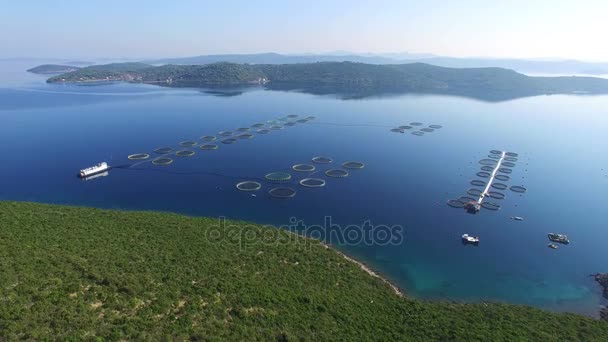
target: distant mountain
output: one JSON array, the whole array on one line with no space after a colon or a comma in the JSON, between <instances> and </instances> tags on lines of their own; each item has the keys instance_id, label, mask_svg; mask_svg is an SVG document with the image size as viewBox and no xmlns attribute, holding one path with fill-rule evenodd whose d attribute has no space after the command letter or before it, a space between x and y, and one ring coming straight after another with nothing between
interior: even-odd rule
<instances>
[{"instance_id":1,"label":"distant mountain","mask_svg":"<svg viewBox=\"0 0 608 342\"><path fill-rule=\"evenodd\" d=\"M61 74L75 71L81 68L74 66L63 65L51 64L45 64L26 70L29 72L37 74Z\"/></svg>"},{"instance_id":2,"label":"distant mountain","mask_svg":"<svg viewBox=\"0 0 608 342\"><path fill-rule=\"evenodd\" d=\"M354 62L372 64L400 64L418 62L447 67L462 68L497 67L511 69L524 73L541 74L586 74L597 75L608 74L608 63L595 63L572 60L536 60L514 59L468 58L439 57L426 54L409 54L405 53L387 54L353 54L343 51L339 51L323 55L286 55L274 53L243 54L206 55L191 57L162 59L147 61L146 63L159 65L160 64L198 65L222 62L256 64L283 64L329 62Z\"/></svg>"}]
</instances>

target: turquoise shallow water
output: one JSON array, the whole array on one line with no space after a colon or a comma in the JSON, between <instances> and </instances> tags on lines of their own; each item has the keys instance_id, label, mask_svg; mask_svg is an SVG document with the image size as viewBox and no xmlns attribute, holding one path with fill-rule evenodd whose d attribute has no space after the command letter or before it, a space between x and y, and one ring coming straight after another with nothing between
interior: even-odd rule
<instances>
[{"instance_id":1,"label":"turquoise shallow water","mask_svg":"<svg viewBox=\"0 0 608 342\"><path fill-rule=\"evenodd\" d=\"M5 159L1 167L0 199L83 205L110 208L174 211L191 215L235 218L279 225L288 224L293 216L307 224L322 224L327 215L341 228L369 220L376 225L403 225L406 239L395 245L343 244L339 247L375 268L413 296L428 299L446 299L470 301L491 300L527 304L558 311L569 311L595 315L604 301L589 274L607 271L608 257L605 211L608 207L607 112L608 96L541 96L502 102L485 102L459 97L411 95L344 100L334 97L253 89L236 96L216 96L194 89L170 89L152 86L120 84L93 86L45 85L43 77L24 73L25 65L3 64L0 69L6 80L0 83L0 150ZM145 170L113 169L108 176L85 182L76 179L75 171L103 160L115 165L129 165L128 155L166 146L178 147L178 142L264 121L292 113L317 116L315 120L229 145L221 144L216 152L197 151L194 157L177 159L169 168L142 166ZM520 154L509 185L525 185L529 190L524 196L507 191L500 212L483 211L475 217L444 205L448 199L463 196L490 149L506 149ZM328 155L337 163L355 159L367 164L363 170L352 170L349 178L335 179L316 173L328 183L323 189L304 189L292 181L289 185L298 191L294 199L276 200L264 194L272 185L264 182L256 197L233 188L239 180L258 179L272 171L289 171L292 164L307 162L315 155ZM389 132L389 128L415 121L444 127L420 137ZM555 251L547 249L547 232L568 233L572 243ZM463 246L459 241L463 232L482 237L479 247ZM514 215L526 218L521 223L508 219Z\"/></svg>"}]
</instances>

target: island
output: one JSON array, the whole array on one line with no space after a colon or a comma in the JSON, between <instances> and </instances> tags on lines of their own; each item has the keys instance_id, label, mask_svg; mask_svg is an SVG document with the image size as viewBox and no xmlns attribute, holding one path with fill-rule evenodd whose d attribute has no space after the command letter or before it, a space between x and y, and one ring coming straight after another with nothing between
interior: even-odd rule
<instances>
[{"instance_id":1,"label":"island","mask_svg":"<svg viewBox=\"0 0 608 342\"><path fill-rule=\"evenodd\" d=\"M286 64L241 64L221 62L203 65L169 65L155 66L143 63L120 63L91 66L49 78L48 83L111 81L122 81L154 84L177 87L204 87L215 86L260 85L273 90L296 90L319 94L350 94L362 96L387 93L421 93L450 94L501 99L548 94L608 94L608 79L588 77L530 77L511 70L499 68L449 68L420 63L381 65L347 62L329 62Z\"/></svg>"},{"instance_id":2,"label":"island","mask_svg":"<svg viewBox=\"0 0 608 342\"><path fill-rule=\"evenodd\" d=\"M75 66L65 65L49 64L45 64L26 70L29 72L37 74L60 74L72 72L79 70L81 68Z\"/></svg>"},{"instance_id":3,"label":"island","mask_svg":"<svg viewBox=\"0 0 608 342\"><path fill-rule=\"evenodd\" d=\"M499 303L462 303L413 299L335 249L320 242L282 229L241 221L228 221L155 212L136 212L16 202L0 201L0 295L2 302L0 313L0 340L234 340L297 341L301 340L456 341L606 341L608 337L608 322L569 313L553 313L525 306Z\"/></svg>"}]
</instances>

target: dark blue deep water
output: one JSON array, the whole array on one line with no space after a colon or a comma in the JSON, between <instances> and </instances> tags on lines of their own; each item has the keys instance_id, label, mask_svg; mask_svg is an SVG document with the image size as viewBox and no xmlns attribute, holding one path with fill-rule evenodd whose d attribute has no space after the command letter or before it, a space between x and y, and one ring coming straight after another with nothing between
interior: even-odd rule
<instances>
[{"instance_id":1,"label":"dark blue deep water","mask_svg":"<svg viewBox=\"0 0 608 342\"><path fill-rule=\"evenodd\" d=\"M288 224L293 216L307 224L322 223L326 215L343 227L369 220L374 224L405 226L405 241L396 245L341 245L342 249L376 269L415 298L473 301L488 300L527 304L552 310L596 314L604 299L589 273L608 272L608 230L606 215L608 211L608 129L608 96L540 96L501 102L485 102L463 97L411 95L354 99L257 89L220 96L195 89L179 89L123 84L88 86L45 85L44 77L23 72L30 64L0 64L0 151L4 159L0 165L0 200L32 201L108 208L171 211L190 215L233 218L278 225ZM177 148L179 142L292 114L317 116L313 121L220 147L217 151L196 151L195 157L175 159L174 164L164 167L142 163L138 169L115 168L105 177L83 182L75 177L77 170L104 160L116 166L130 165L127 155L166 146ZM508 184L527 186L528 192L522 196L507 190L500 212L483 211L476 217L446 206L446 200L464 195L479 168L478 162L492 149L505 149L521 155ZM265 183L255 197L234 188L238 180L257 179L272 171L290 171L291 164L308 163L316 155L332 156L335 165L352 159L366 163L365 169L352 171L350 178L336 179L317 174L328 182L325 188L307 189L292 181L290 185L299 192L290 200L277 200L265 195L272 185ZM413 122L443 125L442 129L421 137L390 132L388 128ZM547 232L568 233L572 244L553 250L547 248ZM464 232L481 236L479 247L461 245L460 237ZM508 219L513 215L526 218L520 222Z\"/></svg>"}]
</instances>

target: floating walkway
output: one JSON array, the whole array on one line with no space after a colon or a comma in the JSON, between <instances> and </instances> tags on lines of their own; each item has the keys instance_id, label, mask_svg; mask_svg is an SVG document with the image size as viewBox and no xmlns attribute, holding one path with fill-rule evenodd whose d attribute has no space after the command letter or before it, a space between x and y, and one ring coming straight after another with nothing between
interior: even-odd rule
<instances>
[{"instance_id":1,"label":"floating walkway","mask_svg":"<svg viewBox=\"0 0 608 342\"><path fill-rule=\"evenodd\" d=\"M495 179L499 169L501 167L507 152L506 151L502 151L501 156L491 174L490 178L487 183L486 187L482 193L480 195L478 200L477 201L477 202L480 207L486 195L489 194L490 189Z\"/></svg>"}]
</instances>

